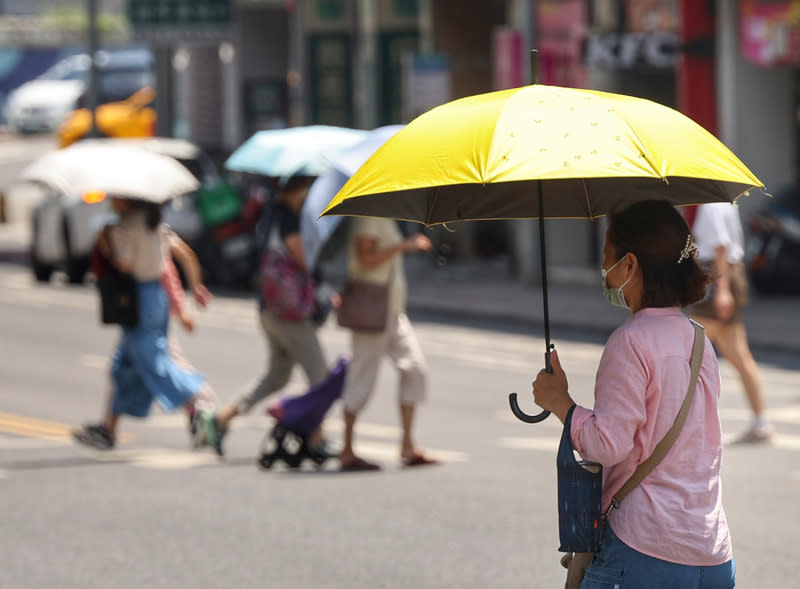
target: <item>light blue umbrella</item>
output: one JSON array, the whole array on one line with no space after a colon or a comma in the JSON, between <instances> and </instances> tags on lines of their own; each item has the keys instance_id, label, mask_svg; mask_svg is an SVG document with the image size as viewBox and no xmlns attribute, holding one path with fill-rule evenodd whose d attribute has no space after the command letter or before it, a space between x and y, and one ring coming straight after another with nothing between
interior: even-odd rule
<instances>
[{"instance_id":1,"label":"light blue umbrella","mask_svg":"<svg viewBox=\"0 0 800 589\"><path fill-rule=\"evenodd\" d=\"M227 170L238 172L243 172L278 178L287 178L295 175L318 176L326 172L341 153L363 140L368 135L368 131L339 127L320 125L313 125L290 128L258 131L233 152L224 164Z\"/></svg>"},{"instance_id":2,"label":"light blue umbrella","mask_svg":"<svg viewBox=\"0 0 800 589\"><path fill-rule=\"evenodd\" d=\"M340 154L330 169L319 177L310 188L301 210L300 231L307 267L314 269L321 261L321 257L333 257L341 248L345 233L342 221L347 217L339 216L319 217L332 198L344 185L351 176L392 136L401 129L404 125L392 125L377 128L369 132L363 140Z\"/></svg>"}]
</instances>

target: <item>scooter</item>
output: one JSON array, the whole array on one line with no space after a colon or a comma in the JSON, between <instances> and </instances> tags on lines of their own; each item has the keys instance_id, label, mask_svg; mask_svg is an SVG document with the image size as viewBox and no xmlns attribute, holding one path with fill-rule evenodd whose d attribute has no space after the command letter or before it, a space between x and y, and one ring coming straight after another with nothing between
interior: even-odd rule
<instances>
[{"instance_id":1,"label":"scooter","mask_svg":"<svg viewBox=\"0 0 800 589\"><path fill-rule=\"evenodd\" d=\"M775 204L766 211L753 215L747 223L751 236L747 246L746 263L751 282L756 291L765 295L800 295L800 197L792 192L776 199Z\"/></svg>"}]
</instances>

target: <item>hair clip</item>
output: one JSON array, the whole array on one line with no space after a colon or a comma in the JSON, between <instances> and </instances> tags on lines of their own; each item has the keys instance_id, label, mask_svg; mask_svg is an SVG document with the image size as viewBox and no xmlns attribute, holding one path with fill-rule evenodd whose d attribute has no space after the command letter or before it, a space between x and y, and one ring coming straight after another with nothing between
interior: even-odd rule
<instances>
[{"instance_id":1,"label":"hair clip","mask_svg":"<svg viewBox=\"0 0 800 589\"><path fill-rule=\"evenodd\" d=\"M683 261L696 256L698 251L696 246L693 241L691 234L688 234L686 240L684 247L680 253L680 255L677 261L678 264L682 263Z\"/></svg>"}]
</instances>

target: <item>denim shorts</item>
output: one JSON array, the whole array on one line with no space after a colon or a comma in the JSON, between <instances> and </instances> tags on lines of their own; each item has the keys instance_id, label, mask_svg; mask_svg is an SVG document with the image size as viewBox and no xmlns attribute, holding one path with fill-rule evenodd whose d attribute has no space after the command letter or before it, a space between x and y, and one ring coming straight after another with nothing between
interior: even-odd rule
<instances>
[{"instance_id":1,"label":"denim shorts","mask_svg":"<svg viewBox=\"0 0 800 589\"><path fill-rule=\"evenodd\" d=\"M695 566L678 564L648 556L627 546L614 534L610 526L606 526L601 549L596 555L586 572L580 589L617 589L638 588L659 589L664 588L687 589L729 589L735 586L735 560L714 566Z\"/></svg>"}]
</instances>

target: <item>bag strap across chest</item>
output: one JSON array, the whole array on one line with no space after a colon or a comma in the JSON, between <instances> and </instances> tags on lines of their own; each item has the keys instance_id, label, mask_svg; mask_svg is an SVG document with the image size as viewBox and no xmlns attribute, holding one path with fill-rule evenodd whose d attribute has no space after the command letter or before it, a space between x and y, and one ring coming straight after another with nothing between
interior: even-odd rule
<instances>
[{"instance_id":1,"label":"bag strap across chest","mask_svg":"<svg viewBox=\"0 0 800 589\"><path fill-rule=\"evenodd\" d=\"M653 469L663 460L676 441L685 423L695 392L700 369L704 353L705 336L703 327L695 321L690 320L694 330L694 341L691 360L691 370L688 390L675 421L663 439L658 443L650 457L639 465L617 493L613 496L611 505L604 515L605 519L613 509L618 508L622 500L648 476Z\"/></svg>"}]
</instances>

